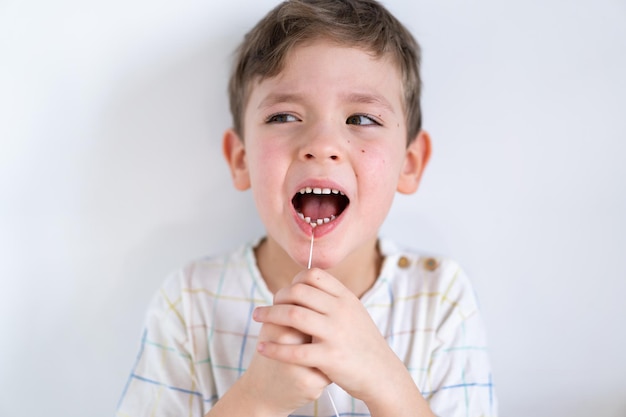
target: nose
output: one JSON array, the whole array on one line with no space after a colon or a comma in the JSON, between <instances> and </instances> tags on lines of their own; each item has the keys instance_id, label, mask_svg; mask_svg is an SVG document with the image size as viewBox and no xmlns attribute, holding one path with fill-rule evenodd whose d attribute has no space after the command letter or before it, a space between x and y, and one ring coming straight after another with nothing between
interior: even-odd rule
<instances>
[{"instance_id":1,"label":"nose","mask_svg":"<svg viewBox=\"0 0 626 417\"><path fill-rule=\"evenodd\" d=\"M339 132L329 128L320 127L304 137L304 142L300 150L300 157L305 160L315 160L319 162L340 161L343 157L342 139Z\"/></svg>"}]
</instances>

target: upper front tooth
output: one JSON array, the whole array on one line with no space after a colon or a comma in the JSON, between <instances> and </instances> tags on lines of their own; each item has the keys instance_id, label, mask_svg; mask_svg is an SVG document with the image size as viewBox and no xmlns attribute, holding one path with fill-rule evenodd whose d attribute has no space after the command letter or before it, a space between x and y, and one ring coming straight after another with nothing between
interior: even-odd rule
<instances>
[{"instance_id":1,"label":"upper front tooth","mask_svg":"<svg viewBox=\"0 0 626 417\"><path fill-rule=\"evenodd\" d=\"M299 190L300 195L301 194L311 194L309 193L318 194L335 194L344 195L344 193L336 189L327 188L315 187L304 187Z\"/></svg>"}]
</instances>

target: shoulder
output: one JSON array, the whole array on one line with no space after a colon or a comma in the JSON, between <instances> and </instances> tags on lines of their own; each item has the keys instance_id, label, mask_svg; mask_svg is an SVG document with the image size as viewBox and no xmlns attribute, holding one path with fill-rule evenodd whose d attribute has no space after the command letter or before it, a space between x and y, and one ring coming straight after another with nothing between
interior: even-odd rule
<instances>
[{"instance_id":1,"label":"shoulder","mask_svg":"<svg viewBox=\"0 0 626 417\"><path fill-rule=\"evenodd\" d=\"M476 297L470 279L458 262L450 258L429 253L400 245L388 239L380 239L380 249L385 259L381 273L381 277L388 280L396 291L403 293L428 294L432 300L436 300L440 303L449 304L467 311L468 315L476 309Z\"/></svg>"},{"instance_id":2,"label":"shoulder","mask_svg":"<svg viewBox=\"0 0 626 417\"><path fill-rule=\"evenodd\" d=\"M190 313L184 306L192 304L196 307L200 305L231 297L238 297L252 286L258 286L259 276L253 251L254 242L250 242L240 246L236 249L190 261L178 270L170 274L157 291L151 305L151 310L162 311L172 311L174 306L183 313Z\"/></svg>"},{"instance_id":3,"label":"shoulder","mask_svg":"<svg viewBox=\"0 0 626 417\"><path fill-rule=\"evenodd\" d=\"M253 256L253 243L246 243L232 250L200 258L190 261L174 272L170 274L163 284L162 288L171 291L179 291L184 288L205 287L213 287L228 276L235 274L251 274L251 268L255 263Z\"/></svg>"}]
</instances>

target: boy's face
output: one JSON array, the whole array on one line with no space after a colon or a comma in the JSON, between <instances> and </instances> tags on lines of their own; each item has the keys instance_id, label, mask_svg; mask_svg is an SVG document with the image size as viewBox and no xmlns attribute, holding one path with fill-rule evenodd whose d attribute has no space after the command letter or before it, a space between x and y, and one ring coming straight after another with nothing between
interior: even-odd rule
<instances>
[{"instance_id":1,"label":"boy's face","mask_svg":"<svg viewBox=\"0 0 626 417\"><path fill-rule=\"evenodd\" d=\"M235 186L240 189L252 188L255 203L270 239L300 265L306 266L312 228L310 222L321 223L315 227L315 267L331 268L377 239L378 231L388 212L396 191L411 193L415 191L430 151L429 137L423 132L407 147L406 127L401 79L397 66L387 57L377 59L362 50L338 45L322 40L297 47L287 55L281 74L253 84L243 117L245 142L241 141L233 131L227 131L224 140L224 151L232 171Z\"/></svg>"}]
</instances>

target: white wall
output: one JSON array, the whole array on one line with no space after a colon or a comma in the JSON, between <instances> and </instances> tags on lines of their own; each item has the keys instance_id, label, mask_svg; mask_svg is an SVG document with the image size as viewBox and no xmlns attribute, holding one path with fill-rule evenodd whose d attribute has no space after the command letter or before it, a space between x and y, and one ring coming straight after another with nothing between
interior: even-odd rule
<instances>
[{"instance_id":1,"label":"white wall","mask_svg":"<svg viewBox=\"0 0 626 417\"><path fill-rule=\"evenodd\" d=\"M211 2L136 0L98 2L2 0L0 10L0 416L111 416L137 351L145 306L167 274L189 259L222 250L262 233L248 194L234 192L220 154L221 132L229 125L225 89L230 53L247 29L276 2L235 0L214 7ZM626 255L626 4L619 0L573 1L439 1L387 0L387 5L414 31L424 49L425 125L434 138L434 156L418 195L398 198L383 233L413 246L459 259L473 278L487 322L502 416L626 416L626 333L625 329Z\"/></svg>"}]
</instances>

